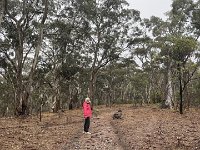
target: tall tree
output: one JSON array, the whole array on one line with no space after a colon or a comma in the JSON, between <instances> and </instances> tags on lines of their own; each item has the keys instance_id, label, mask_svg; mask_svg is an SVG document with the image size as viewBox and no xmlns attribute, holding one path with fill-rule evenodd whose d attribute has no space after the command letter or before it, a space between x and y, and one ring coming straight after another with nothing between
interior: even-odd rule
<instances>
[{"instance_id":1,"label":"tall tree","mask_svg":"<svg viewBox=\"0 0 200 150\"><path fill-rule=\"evenodd\" d=\"M1 0L0 3L0 26L1 28L2 17L3 19L5 8L5 0Z\"/></svg>"},{"instance_id":2,"label":"tall tree","mask_svg":"<svg viewBox=\"0 0 200 150\"><path fill-rule=\"evenodd\" d=\"M6 16L2 26L6 34L4 34L4 41L8 44L9 48L4 50L3 52L6 58L9 67L4 68L11 78L15 92L15 115L24 114L28 114L28 100L31 93L33 78L37 65L39 54L42 45L44 24L47 17L48 4L48 0L44 0L43 3L36 3L39 1L25 1L27 0L19 1L15 1L5 0L5 12ZM30 69L25 74L25 67L30 63ZM13 55L14 53L14 58L9 54L11 50ZM31 52L33 52L33 57L29 57Z\"/></svg>"},{"instance_id":3,"label":"tall tree","mask_svg":"<svg viewBox=\"0 0 200 150\"><path fill-rule=\"evenodd\" d=\"M180 103L180 114L183 114L183 92L187 85L186 83L190 82L189 81L187 78L187 82L183 74L186 69L186 64L189 59L196 50L197 48L197 43L194 38L188 37L180 37L176 38L176 37L171 39L173 44L172 48L173 48L172 56L173 60L175 60L177 65L178 75L179 85ZM185 84L183 83L185 80ZM191 78L190 76L189 78Z\"/></svg>"},{"instance_id":4,"label":"tall tree","mask_svg":"<svg viewBox=\"0 0 200 150\"><path fill-rule=\"evenodd\" d=\"M195 2L191 0L186 0L182 1L178 0L174 0L172 4L172 9L169 13L169 20L172 27L174 27L172 37L173 38L169 40L172 45L172 54L171 58L174 60L175 64L178 64L177 67L179 74L179 78L178 76L179 81L180 103L180 112L182 115L183 111L183 95L184 89L182 84L184 84L184 88L186 86L189 81L189 80L184 78L185 76L183 69L183 67L185 71L185 66L186 64L197 51L197 40L199 36L196 31L198 31L193 27L192 22L191 15L192 13L194 17L196 6L197 4L193 3ZM189 78L191 79L196 69L194 69L194 70L190 77ZM196 58L194 57L193 62Z\"/></svg>"},{"instance_id":5,"label":"tall tree","mask_svg":"<svg viewBox=\"0 0 200 150\"><path fill-rule=\"evenodd\" d=\"M152 29L152 25L155 20L156 24L161 24L161 19L153 17L152 18L154 18L151 20L147 19L143 19L137 29L137 32L133 31L133 35L130 37L128 46L130 49L133 56L137 58L138 65L140 66L141 70L142 70L147 74L148 80L145 89L146 89L143 93L143 99L149 103L153 100L152 99L153 96L156 92L158 88L158 84L156 77L158 78L158 73L159 65L157 59L159 53L157 44L155 44L155 38L150 34L155 32L150 32Z\"/></svg>"},{"instance_id":6,"label":"tall tree","mask_svg":"<svg viewBox=\"0 0 200 150\"><path fill-rule=\"evenodd\" d=\"M48 77L51 73L51 84L54 92L52 92L54 105L56 105L55 110L56 112L60 107L60 101L61 101L60 97L61 93L59 91L63 90L61 86L61 81L68 87L65 88L67 95L68 103L72 104L73 103L78 103L78 92L77 88L81 88L78 84L76 89L73 85L78 83L78 79L74 78L76 74L80 73L81 68L86 68L88 63L87 52L84 52L85 42L86 36L85 34L88 30L88 26L84 19L82 15L78 10L76 6L78 4L73 1L69 0L70 1L61 0L63 1L56 1L54 4L56 10L60 10L52 13L51 22L48 24L47 37L49 41L48 45L49 49L44 50L44 54L46 57L44 60L46 63L51 65L52 69L48 73Z\"/></svg>"},{"instance_id":7,"label":"tall tree","mask_svg":"<svg viewBox=\"0 0 200 150\"><path fill-rule=\"evenodd\" d=\"M87 44L85 48L89 53L92 59L89 85L88 92L88 96L94 101L95 85L97 76L99 69L103 67L112 61L118 58L123 49L123 45L126 34L127 35L130 24L130 22L136 22L139 18L139 13L134 10L130 10L126 8L127 4L126 0L110 0L112 1L104 0L99 1L95 0L91 0L87 1L77 1L79 8L80 12L83 13L85 20L90 30L88 31L87 36L88 37Z\"/></svg>"}]
</instances>

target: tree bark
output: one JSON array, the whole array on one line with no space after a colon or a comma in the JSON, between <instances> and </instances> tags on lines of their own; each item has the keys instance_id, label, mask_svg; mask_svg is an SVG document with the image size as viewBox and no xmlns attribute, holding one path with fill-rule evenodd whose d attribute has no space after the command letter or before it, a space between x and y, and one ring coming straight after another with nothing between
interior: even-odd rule
<instances>
[{"instance_id":1,"label":"tree bark","mask_svg":"<svg viewBox=\"0 0 200 150\"><path fill-rule=\"evenodd\" d=\"M166 89L167 91L165 105L167 105L170 109L174 108L172 106L173 95L172 82L171 67L171 62L169 62L169 66L167 70L167 82Z\"/></svg>"},{"instance_id":2,"label":"tree bark","mask_svg":"<svg viewBox=\"0 0 200 150\"><path fill-rule=\"evenodd\" d=\"M0 0L0 26L1 28L1 24L3 19L5 8L5 0Z\"/></svg>"},{"instance_id":3,"label":"tree bark","mask_svg":"<svg viewBox=\"0 0 200 150\"><path fill-rule=\"evenodd\" d=\"M30 96L32 91L31 90L32 87L34 74L37 66L38 61L39 53L41 50L42 45L43 37L44 24L47 17L48 9L48 0L45 0L44 4L45 4L44 12L43 13L43 17L41 21L39 31L38 40L37 44L38 43L36 47L34 58L32 63L32 67L30 72L29 74L28 85L26 89L26 90L28 94L28 95L24 101L26 101L26 105L28 104L29 94Z\"/></svg>"},{"instance_id":4,"label":"tree bark","mask_svg":"<svg viewBox=\"0 0 200 150\"><path fill-rule=\"evenodd\" d=\"M178 64L179 78L179 88L180 102L180 109L179 107L180 111L180 114L183 114L183 94L182 81L182 72L180 64Z\"/></svg>"},{"instance_id":5,"label":"tree bark","mask_svg":"<svg viewBox=\"0 0 200 150\"><path fill-rule=\"evenodd\" d=\"M16 46L15 52L16 56L15 57L15 61L13 65L13 68L16 68L16 74L15 78L16 82L15 89L15 114L18 115L24 115L28 113L28 103L29 95L30 97L32 91L31 90L33 81L33 77L35 72L38 60L39 52L40 52L43 38L43 30L45 21L47 17L47 12L48 0L45 0L44 5L45 3L45 7L42 20L41 20L38 38L38 40L32 65L31 72L30 70L28 81L26 85L23 85L23 78L22 71L24 63L23 57L24 47L24 35L25 35L23 30L22 23L25 18L25 15L27 15L24 10L26 9L25 1L23 1L23 9L22 11L24 12L21 18L19 19L12 15L8 10L8 1L6 0L4 0L5 8L5 13L10 17L8 18L12 19L15 24L16 28L18 34L16 35L18 36Z\"/></svg>"},{"instance_id":6,"label":"tree bark","mask_svg":"<svg viewBox=\"0 0 200 150\"><path fill-rule=\"evenodd\" d=\"M95 87L97 75L98 70L94 70L94 68L91 72L89 84L88 93L88 97L90 97L91 101L94 102Z\"/></svg>"}]
</instances>

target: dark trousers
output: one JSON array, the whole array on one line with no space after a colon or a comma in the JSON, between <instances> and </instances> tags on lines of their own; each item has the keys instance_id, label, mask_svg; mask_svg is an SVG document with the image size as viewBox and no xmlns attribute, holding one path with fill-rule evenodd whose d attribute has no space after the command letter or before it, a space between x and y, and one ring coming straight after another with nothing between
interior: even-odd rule
<instances>
[{"instance_id":1,"label":"dark trousers","mask_svg":"<svg viewBox=\"0 0 200 150\"><path fill-rule=\"evenodd\" d=\"M89 131L90 123L90 117L86 117L88 118L85 118L84 127L84 131L87 132Z\"/></svg>"}]
</instances>

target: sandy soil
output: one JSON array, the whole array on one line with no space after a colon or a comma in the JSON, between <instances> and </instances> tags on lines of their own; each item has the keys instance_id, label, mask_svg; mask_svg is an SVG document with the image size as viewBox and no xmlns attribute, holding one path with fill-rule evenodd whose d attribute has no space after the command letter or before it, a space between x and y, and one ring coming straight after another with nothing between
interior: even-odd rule
<instances>
[{"instance_id":1,"label":"sandy soil","mask_svg":"<svg viewBox=\"0 0 200 150\"><path fill-rule=\"evenodd\" d=\"M120 138L120 142L124 149L133 149L138 150L136 149L165 150L200 150L200 111L191 110L190 112L185 112L182 116L177 112L173 112L173 111L155 108L149 107L144 107L146 108L126 109L123 110L124 114L124 119L116 121L116 120L110 122L115 128Z\"/></svg>"},{"instance_id":2,"label":"sandy soil","mask_svg":"<svg viewBox=\"0 0 200 150\"><path fill-rule=\"evenodd\" d=\"M104 150L123 150L123 149L120 145L118 139L118 137L110 123L110 113L104 113L98 117L95 117L92 119L90 131L92 134L90 135L79 132L82 133L77 135L79 136L76 136L72 143L70 143L68 142L63 149L64 150L72 149L70 150L76 149L87 150L85 149L97 150L95 149Z\"/></svg>"},{"instance_id":3,"label":"sandy soil","mask_svg":"<svg viewBox=\"0 0 200 150\"><path fill-rule=\"evenodd\" d=\"M87 149L94 150L98 149L103 150L141 150L145 149L162 150L191 150L200 149L200 110L191 110L181 115L177 112L173 111L160 109L155 107L147 107L135 108L130 105L120 105L120 106L109 108L101 107L95 108L97 113L93 117L91 120L91 125L90 129L91 135L85 134L83 132L83 123L82 110L65 111L65 112L57 114L47 113L42 114L42 123L37 116L31 116L25 119L21 118L0 118L0 149L3 150L76 150L74 149L85 150ZM112 119L112 115L120 108L123 114L123 119Z\"/></svg>"}]
</instances>

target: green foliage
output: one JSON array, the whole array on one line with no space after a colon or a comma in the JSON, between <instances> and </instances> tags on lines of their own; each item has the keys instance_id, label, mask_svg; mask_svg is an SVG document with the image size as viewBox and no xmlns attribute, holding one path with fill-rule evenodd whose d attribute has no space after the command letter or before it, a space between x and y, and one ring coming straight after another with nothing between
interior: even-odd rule
<instances>
[{"instance_id":1,"label":"green foliage","mask_svg":"<svg viewBox=\"0 0 200 150\"><path fill-rule=\"evenodd\" d=\"M172 58L177 61L183 62L187 61L188 58L192 56L192 54L196 49L197 51L197 41L194 39L190 37L181 37L175 38L177 37L172 37L171 41L173 45L172 46Z\"/></svg>"},{"instance_id":2,"label":"green foliage","mask_svg":"<svg viewBox=\"0 0 200 150\"><path fill-rule=\"evenodd\" d=\"M59 71L60 76L61 76L65 79L70 80L78 71L79 73L80 68L78 67L69 67L65 65L62 65L60 72Z\"/></svg>"},{"instance_id":3,"label":"green foliage","mask_svg":"<svg viewBox=\"0 0 200 150\"><path fill-rule=\"evenodd\" d=\"M189 93L193 92L195 96L194 100L195 104L199 102L199 82L189 82L194 77L198 77L198 62L199 56L198 38L200 34L199 12L199 1L185 0L174 0L172 3L172 8L168 13L168 18L165 22L160 18L153 16L148 19L141 20L138 10L128 9L127 4L125 0L61 0L57 1L49 0L47 21L44 27L44 39L38 59L37 67L33 76L33 80L31 98L31 107L37 109L41 103L40 98L41 93L46 94L45 103L49 97L56 97L61 100L61 105L65 105L73 96L73 91L77 90L79 103L87 94L90 81L94 87L95 95L98 104L110 103L149 102L158 103L164 99L166 94L166 75L170 70L172 74L172 83L174 87L178 87L178 72L177 64L181 64L182 74L182 80L186 85L189 83ZM2 113L8 105L10 108L14 107L14 93L17 91L10 92L13 87L17 87L17 71L21 71L22 75L22 84L26 87L33 59L33 55L38 44L39 40L38 34L44 6L42 1L35 0L23 2L19 0L8 0L8 10L13 17L18 19L14 20L6 14L3 19L0 32L0 71L3 76L1 84L1 94L2 96L0 100ZM24 56L17 61L19 55ZM50 99L48 103L52 103L53 99ZM178 93L176 88L174 93ZM93 78L90 76L94 74Z\"/></svg>"},{"instance_id":4,"label":"green foliage","mask_svg":"<svg viewBox=\"0 0 200 150\"><path fill-rule=\"evenodd\" d=\"M12 100L14 99L12 92L13 94L13 90L11 84L7 82L5 82L1 76L0 79L0 90L1 88L0 93L1 97L0 98L0 116L9 115L13 115L14 111L13 113L13 105L10 105L14 103L13 102ZM8 108L8 113L7 111Z\"/></svg>"}]
</instances>

